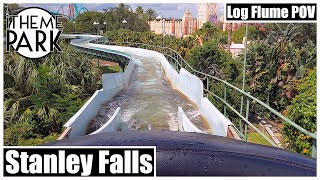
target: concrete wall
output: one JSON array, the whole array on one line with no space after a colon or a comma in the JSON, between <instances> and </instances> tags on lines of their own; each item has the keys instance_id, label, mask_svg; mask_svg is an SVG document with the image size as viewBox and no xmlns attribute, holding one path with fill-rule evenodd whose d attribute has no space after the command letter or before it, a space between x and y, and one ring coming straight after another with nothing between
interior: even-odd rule
<instances>
[{"instance_id":1,"label":"concrete wall","mask_svg":"<svg viewBox=\"0 0 320 180\"><path fill-rule=\"evenodd\" d=\"M127 88L136 65L136 61L138 63L140 62L133 59L129 63L125 71L120 73L104 74L102 76L102 81L103 89L97 90L85 104L74 116L70 118L64 126L68 128L69 126L71 129L70 133L68 138L72 138L80 136L86 135L87 127L90 120L96 116L98 111L100 107L105 101L110 100L123 89Z\"/></svg>"},{"instance_id":2,"label":"concrete wall","mask_svg":"<svg viewBox=\"0 0 320 180\"><path fill-rule=\"evenodd\" d=\"M194 103L198 105L202 103L201 102L203 95L203 84L202 82L197 76L193 75L183 68L181 68L180 71L178 78L179 79L175 79L174 84L178 90L188 97L191 101L196 102ZM172 69L168 70L166 71L172 71L170 70Z\"/></svg>"},{"instance_id":3,"label":"concrete wall","mask_svg":"<svg viewBox=\"0 0 320 180\"><path fill-rule=\"evenodd\" d=\"M161 54L157 52L157 56L163 66L167 76L171 83L174 89L176 89L182 93L198 106L200 110L200 114L207 120L212 130L212 134L215 135L227 137L227 132L228 126L232 124L231 121L224 116L208 99L203 97L203 84L201 80L197 76L193 75L182 67L178 76L175 75L175 71L165 57Z\"/></svg>"},{"instance_id":4,"label":"concrete wall","mask_svg":"<svg viewBox=\"0 0 320 180\"><path fill-rule=\"evenodd\" d=\"M163 68L168 79L171 83L174 89L178 90L191 100L191 101L195 103L200 110L201 115L207 120L212 130L212 134L220 136L226 136L227 132L228 126L232 124L231 121L224 116L208 99L203 97L203 84L201 80L186 70L182 68L180 69L179 73L174 69L168 61L163 54L153 51L143 49L128 47L115 46L94 44L90 44L91 47L103 48L136 54L141 54L145 56L155 58L159 60ZM190 123L186 123L184 128L186 131L194 129L193 125L189 119ZM185 117L180 115L182 117L187 118L185 115ZM116 79L118 77L113 77Z\"/></svg>"},{"instance_id":5,"label":"concrete wall","mask_svg":"<svg viewBox=\"0 0 320 180\"><path fill-rule=\"evenodd\" d=\"M185 114L182 108L180 107L178 107L178 118L179 122L182 127L181 128L186 132L191 132L204 133L204 132L198 129L189 119Z\"/></svg>"},{"instance_id":6,"label":"concrete wall","mask_svg":"<svg viewBox=\"0 0 320 180\"><path fill-rule=\"evenodd\" d=\"M185 69L181 68L179 73L174 69L168 61L163 54L154 51L136 48L128 47L115 46L103 45L93 45L98 47L103 46L109 49L128 52L135 54L143 54L144 56L156 58L160 61L163 68L165 72L166 76L171 83L174 89L178 90L182 93L198 106L200 110L201 115L207 120L209 124L212 129L212 134L215 135L227 137L227 132L228 126L232 124L231 121L224 116L208 99L203 97L203 83L198 77L193 75ZM185 129L193 129L191 127Z\"/></svg>"},{"instance_id":7,"label":"concrete wall","mask_svg":"<svg viewBox=\"0 0 320 180\"><path fill-rule=\"evenodd\" d=\"M120 107L118 107L115 112L109 120L102 126L97 130L90 134L90 135L99 133L110 132L114 131L118 129L121 122L121 114Z\"/></svg>"},{"instance_id":8,"label":"concrete wall","mask_svg":"<svg viewBox=\"0 0 320 180\"><path fill-rule=\"evenodd\" d=\"M221 136L227 136L227 132L228 126L232 124L230 120L225 117L206 97L204 98L202 98L202 102L200 108L200 112L203 117L208 120L210 127L213 127L213 134Z\"/></svg>"},{"instance_id":9,"label":"concrete wall","mask_svg":"<svg viewBox=\"0 0 320 180\"><path fill-rule=\"evenodd\" d=\"M90 120L96 116L99 108L101 104L107 100L111 100L115 94L116 95L120 90L121 92L121 88L114 88L116 89L106 90L104 91L103 89L96 91L80 110L72 117L67 122L64 126L67 127L71 127L71 132L70 130L69 138L71 138L86 135L87 127L88 124Z\"/></svg>"}]
</instances>

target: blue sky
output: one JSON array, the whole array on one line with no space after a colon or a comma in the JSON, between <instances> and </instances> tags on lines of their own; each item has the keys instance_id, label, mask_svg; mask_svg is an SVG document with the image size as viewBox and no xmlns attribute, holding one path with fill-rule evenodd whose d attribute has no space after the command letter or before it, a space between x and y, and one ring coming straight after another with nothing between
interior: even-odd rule
<instances>
[{"instance_id":1,"label":"blue sky","mask_svg":"<svg viewBox=\"0 0 320 180\"><path fill-rule=\"evenodd\" d=\"M158 12L163 12L165 18L171 18L169 17L178 18L182 18L183 15L186 9L190 10L194 18L196 18L198 13L198 4L176 3L159 3L155 4L155 3L151 4L141 3L126 3L131 6L134 11L136 7L141 6L142 6L144 10L151 8ZM29 4L19 4L25 7L35 6L36 7L41 7L50 11L56 12L62 5L66 6L65 7L65 12L67 8L67 4L32 4L28 3ZM111 7L117 6L117 4L111 3L106 3L104 4L83 4L88 10L101 11L106 8ZM218 16L220 17L224 10L224 4L219 4L219 14Z\"/></svg>"}]
</instances>

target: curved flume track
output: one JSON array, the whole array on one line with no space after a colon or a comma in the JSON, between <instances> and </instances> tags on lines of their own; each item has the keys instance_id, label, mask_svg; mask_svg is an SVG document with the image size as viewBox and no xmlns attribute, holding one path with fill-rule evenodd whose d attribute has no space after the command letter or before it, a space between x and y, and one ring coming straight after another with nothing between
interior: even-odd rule
<instances>
[{"instance_id":1,"label":"curved flume track","mask_svg":"<svg viewBox=\"0 0 320 180\"><path fill-rule=\"evenodd\" d=\"M108 121L118 107L121 107L121 118L122 122L118 130L124 131L127 130L148 130L148 129L180 131L178 119L178 106L182 107L188 118L201 130L208 133L212 131L209 127L207 121L200 116L200 112L194 103L193 103L179 92L171 87L170 82L166 77L163 69L160 63L156 58L145 56L139 53L127 52L134 58L139 61L132 75L130 83L127 89L122 90L118 95L111 100L104 103L101 106L96 117L91 120L87 130L87 134L90 134L98 129Z\"/></svg>"},{"instance_id":2,"label":"curved flume track","mask_svg":"<svg viewBox=\"0 0 320 180\"><path fill-rule=\"evenodd\" d=\"M102 36L90 35L74 35L66 34L62 36L67 39L72 39L70 44L78 48L81 52L116 62L129 64L123 73L105 74L102 77L102 82L103 88L95 92L91 97L74 116L69 119L64 126L66 128L60 139L63 138L71 138L105 132L136 130L165 130L204 133L227 137L229 132L228 128L232 125L231 121L224 116L207 98L203 96L203 84L201 80L183 68L177 69L173 66L169 62L163 54L150 50L120 46L104 45L100 44L98 39Z\"/></svg>"},{"instance_id":3,"label":"curved flume track","mask_svg":"<svg viewBox=\"0 0 320 180\"><path fill-rule=\"evenodd\" d=\"M60 141L52 142L45 145L70 146L145 146L157 146L157 175L190 175L200 176L205 175L236 176L258 176L262 175L275 176L316 176L316 160L302 155L277 148L250 143L225 137L225 131L231 123L226 119L221 118L222 114L200 93L201 101L195 105L190 100L174 89L178 89L193 100L193 96L183 91L190 88L192 76L187 76L182 67L179 72L172 73L170 63L162 56L158 56L159 60L154 52L147 56L147 51L139 51L139 49L92 44L87 40L78 40L72 44L86 50L92 50L99 55L96 51L107 51L113 54L126 57L125 61L131 60L124 74L107 75L103 84L103 89L97 90L81 109L63 126L67 128ZM186 124L185 132L174 132L182 129L177 119L178 106L182 108L192 123ZM106 123L111 116L115 117L116 112L120 114L122 123L119 128L120 132L115 131L115 125L120 120L108 121L116 123ZM98 36L76 35L69 35L71 37L98 39ZM93 131L98 132L85 136L85 128L91 118L91 122L88 129L86 135ZM194 124L201 130L193 132L189 127ZM207 124L206 120L200 117L200 111L213 129L213 133ZM217 136L199 133L186 133L204 131ZM181 108L179 108L179 120L181 117ZM104 128L108 130L104 132L98 131ZM198 85L202 86L202 82L198 80ZM172 78L173 73L177 79ZM170 131L157 131L159 130L172 130ZM172 82L173 89L168 79ZM137 131L125 131L127 130L139 130Z\"/></svg>"}]
</instances>

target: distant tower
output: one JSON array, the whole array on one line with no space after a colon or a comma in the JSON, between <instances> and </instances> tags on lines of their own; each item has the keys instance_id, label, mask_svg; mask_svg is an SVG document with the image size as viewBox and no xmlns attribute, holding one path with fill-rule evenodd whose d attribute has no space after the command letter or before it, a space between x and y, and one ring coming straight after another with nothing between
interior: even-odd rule
<instances>
[{"instance_id":1,"label":"distant tower","mask_svg":"<svg viewBox=\"0 0 320 180\"><path fill-rule=\"evenodd\" d=\"M198 10L198 19L197 17L198 23L198 27L201 28L203 24L204 23L209 21L209 22L213 23L217 23L218 21L218 4L214 3L202 3L204 4L200 4Z\"/></svg>"},{"instance_id":2,"label":"distant tower","mask_svg":"<svg viewBox=\"0 0 320 180\"><path fill-rule=\"evenodd\" d=\"M226 31L227 25L228 24L224 22L224 15L223 13L219 19L219 23L218 21L220 29L223 29L221 30Z\"/></svg>"},{"instance_id":3,"label":"distant tower","mask_svg":"<svg viewBox=\"0 0 320 180\"><path fill-rule=\"evenodd\" d=\"M184 35L188 35L192 34L192 33L194 29L194 23L193 19L194 20L191 13L189 9L184 13L184 14L182 18L183 27L183 31Z\"/></svg>"}]
</instances>

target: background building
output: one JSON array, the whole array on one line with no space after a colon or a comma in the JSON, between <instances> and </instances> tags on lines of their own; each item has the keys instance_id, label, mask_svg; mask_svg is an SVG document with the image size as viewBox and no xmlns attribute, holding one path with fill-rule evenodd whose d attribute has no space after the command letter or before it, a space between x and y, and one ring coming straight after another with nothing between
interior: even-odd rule
<instances>
[{"instance_id":1,"label":"background building","mask_svg":"<svg viewBox=\"0 0 320 180\"><path fill-rule=\"evenodd\" d=\"M202 3L204 4L200 4L198 10L198 15L197 19L198 23L198 26L200 29L205 22L211 22L212 24L216 24L218 21L218 4L214 3Z\"/></svg>"},{"instance_id":2,"label":"background building","mask_svg":"<svg viewBox=\"0 0 320 180\"><path fill-rule=\"evenodd\" d=\"M172 35L178 37L182 37L191 34L197 30L197 21L194 17L193 19L191 12L187 9L182 18L183 19L166 19L158 20L148 21L151 31L152 31L157 34L162 34L163 28L166 35Z\"/></svg>"},{"instance_id":3,"label":"background building","mask_svg":"<svg viewBox=\"0 0 320 180\"><path fill-rule=\"evenodd\" d=\"M202 27L204 23L209 22L216 25L224 31L228 31L228 24L224 22L224 14L218 19L218 4L214 3L204 3L199 5L198 10L198 15L196 19L194 18L189 10L190 9L186 10L182 18L183 19L167 19L148 21L149 27L150 25L150 30L157 34L162 34L163 28L164 25L164 33L167 35L172 35L178 37L182 37L190 35L194 32ZM243 23L232 23L232 30L234 31L243 25Z\"/></svg>"},{"instance_id":4,"label":"background building","mask_svg":"<svg viewBox=\"0 0 320 180\"><path fill-rule=\"evenodd\" d=\"M162 26L164 26L164 33L167 35L172 35L177 37L181 37L190 35L194 32L202 27L204 23L208 21L213 23L217 23L218 21L218 11L217 4L207 3L203 4L200 4L198 10L198 17L197 19L193 18L192 14L189 10L186 10L182 18L183 19L167 19L148 21L149 27L150 25L150 30L157 34L162 34L163 28Z\"/></svg>"}]
</instances>

